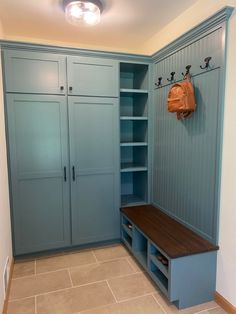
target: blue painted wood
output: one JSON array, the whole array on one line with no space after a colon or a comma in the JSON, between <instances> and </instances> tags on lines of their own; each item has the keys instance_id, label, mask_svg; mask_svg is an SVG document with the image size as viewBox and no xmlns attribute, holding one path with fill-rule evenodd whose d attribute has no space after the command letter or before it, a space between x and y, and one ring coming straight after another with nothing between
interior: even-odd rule
<instances>
[{"instance_id":1,"label":"blue painted wood","mask_svg":"<svg viewBox=\"0 0 236 314\"><path fill-rule=\"evenodd\" d=\"M68 246L70 242L69 181L65 182L63 167L69 168L67 136L68 138L67 123L67 109L65 97L59 96L25 95L13 94L7 96L7 117L10 169L10 174L12 202L12 212L14 231L14 249L15 255L19 255L29 253Z\"/></svg>"},{"instance_id":2,"label":"blue painted wood","mask_svg":"<svg viewBox=\"0 0 236 314\"><path fill-rule=\"evenodd\" d=\"M119 179L119 146L118 131L119 127L118 106L118 102L116 99L91 97L69 97L70 149L71 167L75 166L75 180L72 179L71 191L72 219L72 242L74 245L114 239L118 238L120 234L119 223L119 189L118 185Z\"/></svg>"},{"instance_id":3,"label":"blue painted wood","mask_svg":"<svg viewBox=\"0 0 236 314\"><path fill-rule=\"evenodd\" d=\"M179 309L189 307L214 300L215 289L216 283L216 252L209 252L207 253L199 254L171 260L170 267L170 274L169 297L172 302L174 302Z\"/></svg>"},{"instance_id":4,"label":"blue painted wood","mask_svg":"<svg viewBox=\"0 0 236 314\"><path fill-rule=\"evenodd\" d=\"M54 54L33 52L16 50L6 50L4 52L4 64L5 82L6 92L23 93L55 94L65 94L66 90L66 60L65 56Z\"/></svg>"},{"instance_id":5,"label":"blue painted wood","mask_svg":"<svg viewBox=\"0 0 236 314\"><path fill-rule=\"evenodd\" d=\"M197 110L194 114L192 118L181 122L177 120L175 115L167 112L166 107L166 99L168 91L167 87L158 90L156 100L156 114L155 119L156 123L154 145L153 201L155 205L160 207L166 212L197 232L212 242L216 243L217 233L217 227L215 223L215 218L218 212L217 197L217 183L219 179L218 162L216 152L218 149L218 137L220 129L220 125L218 125L218 114L221 104L219 103L218 94L220 69L218 69L194 78L194 82L197 106Z\"/></svg>"},{"instance_id":6,"label":"blue painted wood","mask_svg":"<svg viewBox=\"0 0 236 314\"><path fill-rule=\"evenodd\" d=\"M179 309L183 309L189 307L206 302L214 300L215 287L216 283L216 266L217 254L215 251L186 256L172 259L162 250L158 247L131 221L128 220L125 215L121 214L121 235L122 241L141 265L142 265L149 275L168 299L176 305ZM162 254L168 261L168 266L164 266L156 257ZM132 224L132 236L127 233L125 225L127 221Z\"/></svg>"},{"instance_id":7,"label":"blue painted wood","mask_svg":"<svg viewBox=\"0 0 236 314\"><path fill-rule=\"evenodd\" d=\"M113 97L118 97L118 62L113 60L108 59L85 57L80 57L70 56L67 58L68 74L68 95L92 96Z\"/></svg>"}]
</instances>

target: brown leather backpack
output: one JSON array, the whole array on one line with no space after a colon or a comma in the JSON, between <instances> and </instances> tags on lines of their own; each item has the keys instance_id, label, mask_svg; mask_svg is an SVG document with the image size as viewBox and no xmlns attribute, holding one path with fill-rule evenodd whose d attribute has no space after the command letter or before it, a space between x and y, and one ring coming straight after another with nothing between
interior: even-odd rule
<instances>
[{"instance_id":1,"label":"brown leather backpack","mask_svg":"<svg viewBox=\"0 0 236 314\"><path fill-rule=\"evenodd\" d=\"M178 120L183 119L184 119L191 116L192 114L196 109L196 104L195 100L194 89L189 76L187 76L183 81L179 83L175 83L171 88L168 94L168 98L167 103L169 113L170 112L175 112Z\"/></svg>"}]
</instances>

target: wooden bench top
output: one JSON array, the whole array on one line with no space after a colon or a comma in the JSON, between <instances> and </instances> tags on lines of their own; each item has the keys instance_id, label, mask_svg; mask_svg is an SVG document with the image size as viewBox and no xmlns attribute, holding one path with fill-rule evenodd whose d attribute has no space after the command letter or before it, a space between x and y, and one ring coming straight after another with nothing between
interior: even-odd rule
<instances>
[{"instance_id":1,"label":"wooden bench top","mask_svg":"<svg viewBox=\"0 0 236 314\"><path fill-rule=\"evenodd\" d=\"M133 223L155 244L161 249L171 258L177 258L183 256L191 255L205 252L214 251L219 249L219 247L212 244L186 227L164 213L160 210L151 205L145 205L143 206L138 206L123 208L121 208L121 212L125 214L130 221Z\"/></svg>"}]
</instances>

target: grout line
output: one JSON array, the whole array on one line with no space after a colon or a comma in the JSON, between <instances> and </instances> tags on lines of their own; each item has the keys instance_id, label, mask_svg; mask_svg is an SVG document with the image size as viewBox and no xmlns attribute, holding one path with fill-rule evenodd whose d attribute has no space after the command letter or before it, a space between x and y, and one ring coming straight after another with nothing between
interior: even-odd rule
<instances>
[{"instance_id":1,"label":"grout line","mask_svg":"<svg viewBox=\"0 0 236 314\"><path fill-rule=\"evenodd\" d=\"M140 273L144 273L144 269L143 271L141 268L138 270L135 269L135 268L129 260L129 257L127 257L125 258L129 265L130 265L134 272L134 274ZM137 267L139 267L138 265Z\"/></svg>"},{"instance_id":2,"label":"grout line","mask_svg":"<svg viewBox=\"0 0 236 314\"><path fill-rule=\"evenodd\" d=\"M118 303L118 301L112 289L109 284L108 280L106 280L107 285L110 291L114 298L116 303Z\"/></svg>"},{"instance_id":3,"label":"grout line","mask_svg":"<svg viewBox=\"0 0 236 314\"><path fill-rule=\"evenodd\" d=\"M117 301L117 303L121 303L133 300L147 296L152 296L152 295L151 291L150 293L148 293L141 295L128 298L123 299L119 301Z\"/></svg>"},{"instance_id":4,"label":"grout line","mask_svg":"<svg viewBox=\"0 0 236 314\"><path fill-rule=\"evenodd\" d=\"M167 314L166 310L164 308L159 302L156 298L154 294L154 292L152 295L154 299L159 306L163 312ZM160 294L160 296L161 296L161 295Z\"/></svg>"},{"instance_id":5,"label":"grout line","mask_svg":"<svg viewBox=\"0 0 236 314\"><path fill-rule=\"evenodd\" d=\"M212 309L222 308L220 306L216 306L216 307L209 308L196 312L193 313L195 314L204 313L205 311L214 310Z\"/></svg>"},{"instance_id":6,"label":"grout line","mask_svg":"<svg viewBox=\"0 0 236 314\"><path fill-rule=\"evenodd\" d=\"M63 268L55 270L44 272L37 273L33 275L24 276L15 278L13 278L13 280L17 280L21 279L34 277L42 275L46 275L52 273L54 273L67 270L69 268L64 267L66 268Z\"/></svg>"},{"instance_id":7,"label":"grout line","mask_svg":"<svg viewBox=\"0 0 236 314\"><path fill-rule=\"evenodd\" d=\"M23 298L11 299L8 301L10 303L21 300L25 300L30 299L35 297L35 295L32 296L24 297Z\"/></svg>"},{"instance_id":8,"label":"grout line","mask_svg":"<svg viewBox=\"0 0 236 314\"><path fill-rule=\"evenodd\" d=\"M95 254L94 250L92 250L92 253L97 263L99 262Z\"/></svg>"},{"instance_id":9,"label":"grout line","mask_svg":"<svg viewBox=\"0 0 236 314\"><path fill-rule=\"evenodd\" d=\"M37 299L35 295L35 314L37 314Z\"/></svg>"},{"instance_id":10,"label":"grout line","mask_svg":"<svg viewBox=\"0 0 236 314\"><path fill-rule=\"evenodd\" d=\"M71 284L71 287L73 287L73 284L71 276L70 269L67 269L70 280Z\"/></svg>"}]
</instances>

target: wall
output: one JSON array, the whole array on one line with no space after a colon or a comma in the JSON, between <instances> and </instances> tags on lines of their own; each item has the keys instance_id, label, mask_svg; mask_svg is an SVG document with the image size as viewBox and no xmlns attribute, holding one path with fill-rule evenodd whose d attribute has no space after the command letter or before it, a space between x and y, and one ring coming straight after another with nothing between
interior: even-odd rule
<instances>
[{"instance_id":1,"label":"wall","mask_svg":"<svg viewBox=\"0 0 236 314\"><path fill-rule=\"evenodd\" d=\"M1 62L0 58L0 313L2 308L4 300L3 283L3 271L5 264L7 256L12 257L11 235L10 218L9 200L8 181L7 167L6 148L5 130L4 119L3 93L2 83L2 79L1 72L2 74ZM3 34L0 23L0 38L3 38Z\"/></svg>"},{"instance_id":2,"label":"wall","mask_svg":"<svg viewBox=\"0 0 236 314\"><path fill-rule=\"evenodd\" d=\"M236 150L235 146L236 140L236 125L235 121L236 113L236 75L235 77L236 61L235 55L236 47L236 12L231 17L229 23L229 30L227 60L226 89L223 147L222 175L221 194L220 224L219 239L220 250L218 254L217 281L217 291L236 307L236 252L235 248L236 230L236 195L235 191L236 181ZM224 6L228 5L236 7L236 0L230 1L216 0L199 0L196 4L182 14L149 40L143 46L143 52L151 54L160 49L213 14Z\"/></svg>"}]
</instances>

